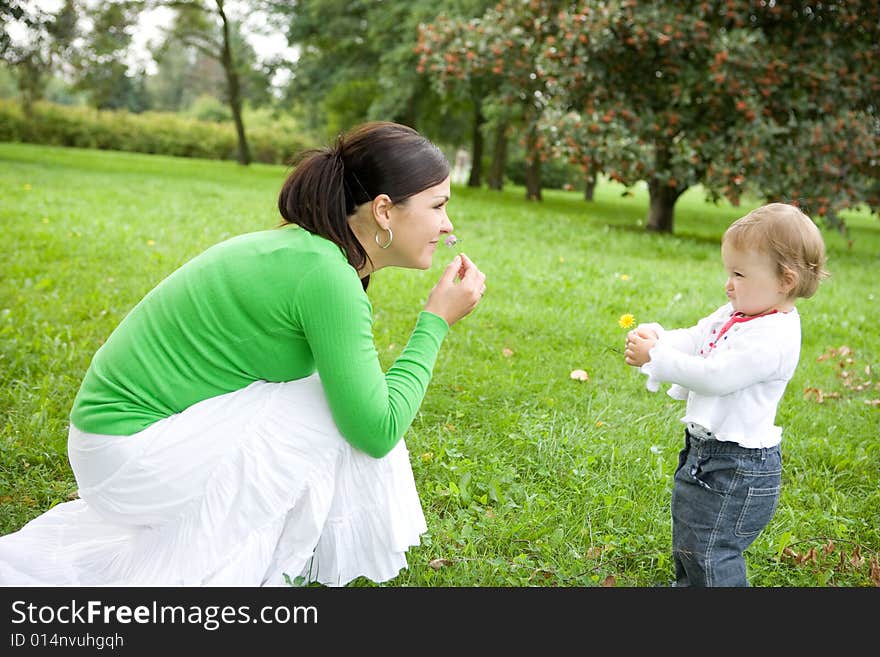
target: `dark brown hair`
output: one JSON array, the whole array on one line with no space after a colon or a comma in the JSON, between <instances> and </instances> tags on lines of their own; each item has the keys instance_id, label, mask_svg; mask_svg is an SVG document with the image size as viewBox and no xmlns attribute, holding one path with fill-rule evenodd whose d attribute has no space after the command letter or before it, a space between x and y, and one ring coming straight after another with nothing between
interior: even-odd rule
<instances>
[{"instance_id":1,"label":"dark brown hair","mask_svg":"<svg viewBox=\"0 0 880 657\"><path fill-rule=\"evenodd\" d=\"M450 172L449 163L439 148L412 128L391 122L370 122L361 125L338 137L334 146L307 150L299 154L293 161L294 168L285 181L279 194L278 205L284 224L295 224L338 245L354 268L359 270L366 264L368 256L349 226L348 219L358 206L384 193L396 204L404 202L410 197L445 180ZM370 282L368 276L363 279L364 290Z\"/></svg>"}]
</instances>

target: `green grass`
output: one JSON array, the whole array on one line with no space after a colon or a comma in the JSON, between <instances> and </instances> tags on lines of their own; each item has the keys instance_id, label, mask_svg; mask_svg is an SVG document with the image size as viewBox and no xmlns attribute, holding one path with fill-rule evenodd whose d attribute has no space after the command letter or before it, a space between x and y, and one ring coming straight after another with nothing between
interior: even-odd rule
<instances>
[{"instance_id":1,"label":"green grass","mask_svg":"<svg viewBox=\"0 0 880 657\"><path fill-rule=\"evenodd\" d=\"M590 205L576 193L547 191L544 203L526 203L520 187L500 192L455 187L449 210L463 249L487 274L488 292L477 310L454 327L443 346L427 397L406 438L429 529L409 555L410 566L390 586L594 586L613 578L618 586L647 586L671 580L670 482L682 441L682 403L645 391L643 377L623 363L621 313L671 326L689 325L724 301L719 239L726 225L749 209L707 204L693 189L677 203L675 235L646 234L641 226L648 200L642 190L623 198L620 187L603 183ZM51 506L75 497L76 487L65 455L68 410L91 356L126 312L166 274L210 245L235 234L271 227L277 223L276 197L285 173L284 168L103 152L0 143L0 219L3 265L0 275L0 534L13 531ZM880 552L880 407L865 402L879 398L880 335L877 286L880 223L875 216L848 214L852 244L835 232L826 234L831 275L813 299L799 303L804 336L800 366L780 406L778 421L783 427L784 488L776 516L747 553L751 582L757 586L871 586L870 567ZM375 310L375 342L386 367L400 351L430 289L451 253L443 250L430 271L385 270L374 276L369 293ZM849 346L853 363L841 369L839 357L817 361L827 349ZM568 374L578 367L589 372L589 382L573 381ZM807 389L823 391L820 403Z\"/></svg>"}]
</instances>

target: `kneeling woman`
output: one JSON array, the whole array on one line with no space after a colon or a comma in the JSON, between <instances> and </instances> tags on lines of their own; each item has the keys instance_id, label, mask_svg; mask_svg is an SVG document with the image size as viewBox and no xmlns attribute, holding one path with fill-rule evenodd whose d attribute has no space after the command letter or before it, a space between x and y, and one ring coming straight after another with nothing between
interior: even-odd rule
<instances>
[{"instance_id":1,"label":"kneeling woman","mask_svg":"<svg viewBox=\"0 0 880 657\"><path fill-rule=\"evenodd\" d=\"M373 343L371 306L365 291L371 274L386 266L429 269L438 242L453 229L445 209L450 195L449 164L438 148L412 129L393 123L367 123L340 137L333 147L304 152L280 191L279 206L284 222L279 228L241 235L213 246L172 273L135 306L95 354L73 405L67 448L81 499L54 507L13 534L0 538L0 585L221 585L244 586L281 585L298 579L342 586L360 575L382 583L406 567L405 552L426 528L403 437L423 400L442 341L450 326L473 310L485 289L485 275L464 255L453 258L434 287L403 351L387 372L383 372Z\"/></svg>"}]
</instances>

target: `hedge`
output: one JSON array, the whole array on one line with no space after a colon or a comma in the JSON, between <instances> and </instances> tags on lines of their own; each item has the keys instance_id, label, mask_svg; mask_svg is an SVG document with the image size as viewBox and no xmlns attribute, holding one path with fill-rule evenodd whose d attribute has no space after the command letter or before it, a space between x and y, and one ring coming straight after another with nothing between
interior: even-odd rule
<instances>
[{"instance_id":1,"label":"hedge","mask_svg":"<svg viewBox=\"0 0 880 657\"><path fill-rule=\"evenodd\" d=\"M237 143L234 126L230 123L203 121L172 113L150 112L135 114L120 110L97 110L85 107L56 105L43 102L35 104L31 118L25 117L18 103L0 99L0 141L35 143L39 144L137 152L210 159L236 159ZM312 145L311 141L300 134L289 121L282 121L275 125L264 122L252 127L246 126L248 143L254 161L270 164L286 164L296 152Z\"/></svg>"}]
</instances>

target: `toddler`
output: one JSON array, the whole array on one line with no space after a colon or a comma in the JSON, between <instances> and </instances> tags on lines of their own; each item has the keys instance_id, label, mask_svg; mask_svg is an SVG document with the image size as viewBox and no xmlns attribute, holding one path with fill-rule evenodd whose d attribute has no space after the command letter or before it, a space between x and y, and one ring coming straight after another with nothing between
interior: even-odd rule
<instances>
[{"instance_id":1,"label":"toddler","mask_svg":"<svg viewBox=\"0 0 880 657\"><path fill-rule=\"evenodd\" d=\"M791 204L771 203L758 208L733 223L723 235L721 253L727 276L725 288L728 302L690 328L667 330L655 323L640 325L626 336L625 361L647 375L647 389L657 391L661 382L672 384L667 395L686 401L684 447L680 452L671 498L675 586L748 586L743 553L772 519L779 498L781 479L781 428L775 425L776 409L800 357L801 331L796 299L811 297L825 276L825 248L820 232L810 218Z\"/></svg>"}]
</instances>

